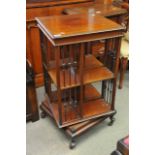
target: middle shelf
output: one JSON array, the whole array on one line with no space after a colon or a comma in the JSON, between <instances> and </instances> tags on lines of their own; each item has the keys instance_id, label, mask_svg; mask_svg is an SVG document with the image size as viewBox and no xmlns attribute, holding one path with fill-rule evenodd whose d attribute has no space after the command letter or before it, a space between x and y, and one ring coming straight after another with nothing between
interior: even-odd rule
<instances>
[{"instance_id":1,"label":"middle shelf","mask_svg":"<svg viewBox=\"0 0 155 155\"><path fill-rule=\"evenodd\" d=\"M84 86L86 84L92 83L98 81L110 79L114 78L114 74L103 64L94 56L90 54L85 56L83 76L83 82ZM79 69L76 69L76 70L72 67L68 69L60 69L60 88L61 90L70 88L80 86L80 73ZM48 73L54 84L57 85L56 71L56 67L48 67ZM52 65L55 66L55 63L51 63ZM62 64L62 61L59 62Z\"/></svg>"}]
</instances>

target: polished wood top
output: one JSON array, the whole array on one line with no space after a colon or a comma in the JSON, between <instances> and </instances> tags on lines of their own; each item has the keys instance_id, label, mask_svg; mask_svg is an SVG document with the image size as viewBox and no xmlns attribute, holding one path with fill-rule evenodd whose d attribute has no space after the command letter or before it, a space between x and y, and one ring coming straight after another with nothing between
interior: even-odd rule
<instances>
[{"instance_id":1,"label":"polished wood top","mask_svg":"<svg viewBox=\"0 0 155 155\"><path fill-rule=\"evenodd\" d=\"M69 37L73 36L77 36L87 34L92 34L102 32L107 32L124 29L122 26L114 22L99 15L89 14L78 14L76 15L72 15L68 16L64 15L58 16L54 16L42 17L36 18L37 21L39 26L53 39Z\"/></svg>"},{"instance_id":2,"label":"polished wood top","mask_svg":"<svg viewBox=\"0 0 155 155\"><path fill-rule=\"evenodd\" d=\"M94 5L90 5L86 7L87 6L72 8L68 8L63 11L64 13L69 15L83 13L81 14L85 13L98 14L102 15L106 17L109 17L121 14L123 14L127 13L127 10L122 8L116 7L115 6L111 4L109 5L100 4L96 4Z\"/></svg>"}]
</instances>

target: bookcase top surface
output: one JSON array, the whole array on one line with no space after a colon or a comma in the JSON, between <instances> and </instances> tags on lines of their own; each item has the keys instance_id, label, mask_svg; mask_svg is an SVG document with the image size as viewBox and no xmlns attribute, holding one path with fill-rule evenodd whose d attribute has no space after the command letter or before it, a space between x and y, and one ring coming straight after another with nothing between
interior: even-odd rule
<instances>
[{"instance_id":1,"label":"bookcase top surface","mask_svg":"<svg viewBox=\"0 0 155 155\"><path fill-rule=\"evenodd\" d=\"M40 17L36 18L37 21L39 26L41 26L44 30L52 39L69 37L74 36L89 34L104 32L108 32L125 29L122 26L110 20L99 15L91 14L75 14L73 15L64 15L56 16Z\"/></svg>"}]
</instances>

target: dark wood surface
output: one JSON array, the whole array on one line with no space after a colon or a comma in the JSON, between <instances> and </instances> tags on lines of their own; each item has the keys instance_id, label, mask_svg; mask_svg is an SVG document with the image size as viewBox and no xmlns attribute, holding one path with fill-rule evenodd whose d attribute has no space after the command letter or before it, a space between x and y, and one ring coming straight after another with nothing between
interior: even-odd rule
<instances>
[{"instance_id":1,"label":"dark wood surface","mask_svg":"<svg viewBox=\"0 0 155 155\"><path fill-rule=\"evenodd\" d=\"M30 63L28 62L30 61L27 61L26 68L26 121L32 120L31 121L33 122L38 120L39 119L38 106L37 102L36 93L34 81L34 75L32 67Z\"/></svg>"},{"instance_id":2,"label":"dark wood surface","mask_svg":"<svg viewBox=\"0 0 155 155\"><path fill-rule=\"evenodd\" d=\"M123 36L123 34L122 30L124 30L124 27L110 20L100 16L100 15L84 14L83 15L79 14L78 15L62 16L48 17L44 17L36 18L37 22L38 22L38 26L40 29L48 39L53 45L54 46L66 45L78 43L105 39L108 38L118 37ZM71 23L75 26L70 26L72 25L69 23ZM57 18L57 20L54 19ZM63 25L67 24L66 25L66 26Z\"/></svg>"}]
</instances>

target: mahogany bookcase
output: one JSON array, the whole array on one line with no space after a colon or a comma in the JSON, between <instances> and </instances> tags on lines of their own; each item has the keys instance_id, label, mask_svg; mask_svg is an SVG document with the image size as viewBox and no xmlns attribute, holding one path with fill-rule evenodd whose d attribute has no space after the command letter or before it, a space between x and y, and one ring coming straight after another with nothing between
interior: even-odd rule
<instances>
[{"instance_id":1,"label":"mahogany bookcase","mask_svg":"<svg viewBox=\"0 0 155 155\"><path fill-rule=\"evenodd\" d=\"M112 124L114 120L114 115L116 114L115 105L116 83L116 79L118 71L118 65L119 61L121 37L122 37L124 28L120 25L99 15L89 14L81 14L77 15L43 17L36 18L40 32L42 55L43 71L44 69L45 99L41 104L42 114L44 118L47 114L54 119L58 127L63 129L71 138L70 148L75 147L75 138L88 129L105 119L110 117L110 124ZM102 39L105 45L105 49L102 58L98 60L87 47L87 43ZM102 84L100 91L95 88L94 83L100 81Z\"/></svg>"}]
</instances>

